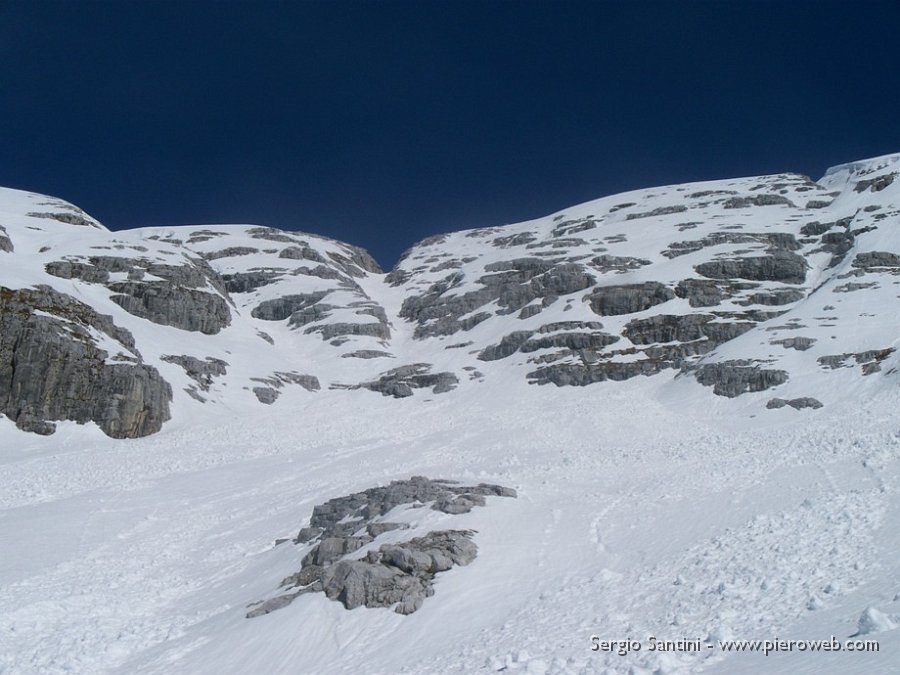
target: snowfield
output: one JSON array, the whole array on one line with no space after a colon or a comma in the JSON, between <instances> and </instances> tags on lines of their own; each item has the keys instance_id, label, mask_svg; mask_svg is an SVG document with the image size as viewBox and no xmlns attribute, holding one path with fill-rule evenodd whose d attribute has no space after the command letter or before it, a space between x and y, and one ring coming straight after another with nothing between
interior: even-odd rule
<instances>
[{"instance_id":1,"label":"snowfield","mask_svg":"<svg viewBox=\"0 0 900 675\"><path fill-rule=\"evenodd\" d=\"M639 387L560 389L549 406L543 390L510 382L510 395L397 408L397 402L348 391L340 404L300 409L289 419L274 413L228 424L186 426L133 442L71 436L26 439L4 420L2 474L0 637L3 673L307 673L636 672L895 672L900 638L898 628L866 635L880 642L879 653L728 654L716 649L684 654L632 653L626 656L591 652L591 635L606 639L848 638L867 608L900 615L900 430L897 425L898 389L885 391L876 401L825 420L796 419L759 430L751 417L721 425L714 410L690 417ZM246 605L272 593L279 581L297 568L302 547L274 539L295 536L316 502L416 474L515 486L519 499L491 499L486 507L458 517L456 525L477 530L478 559L437 577L435 595L410 617L367 607L350 611L318 594L301 597L284 610L245 620Z\"/></svg>"},{"instance_id":2,"label":"snowfield","mask_svg":"<svg viewBox=\"0 0 900 675\"><path fill-rule=\"evenodd\" d=\"M900 655L900 187L899 154L834 167L818 182L792 174L672 186L607 197L526 223L453 233L420 242L386 275L362 249L313 235L242 225L155 228L113 233L72 205L39 194L0 191L0 675L211 674L684 673L899 673ZM248 612L283 593L282 580L296 573L314 544L294 542L318 504L415 476L514 488L517 498L488 496L485 504L460 515L407 505L389 514L410 529L386 532L355 555L439 529L473 530L478 557L434 576L434 595L405 617L386 607L349 609L319 593L304 594L277 611L247 619ZM772 641L767 655L741 641ZM690 649L651 649L677 640Z\"/></svg>"}]
</instances>

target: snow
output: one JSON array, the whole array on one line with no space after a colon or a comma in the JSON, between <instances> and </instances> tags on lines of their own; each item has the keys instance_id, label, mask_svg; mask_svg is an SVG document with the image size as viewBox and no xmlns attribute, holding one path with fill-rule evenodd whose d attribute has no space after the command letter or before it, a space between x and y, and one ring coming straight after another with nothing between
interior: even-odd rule
<instances>
[{"instance_id":1,"label":"snow","mask_svg":"<svg viewBox=\"0 0 900 675\"><path fill-rule=\"evenodd\" d=\"M583 674L630 666L666 672L695 672L749 660L758 655L600 655L590 652L590 635L618 638L731 636L745 638L797 635L795 626L817 615L798 637L850 636L863 609L889 601L898 590L900 439L895 424L875 421L898 405L896 391L870 410L848 410L844 419L793 422L774 434L749 422L738 432L695 421L642 391L560 390L552 407L539 389L520 385L506 403L485 397L415 407L358 392L341 392L327 409L310 407L290 420L274 413L211 428L186 427L136 441L116 442L100 436L71 443L28 437L29 448L3 455L0 541L17 555L4 557L0 572L0 651L4 672L202 673L259 671L324 673L489 672L497 664ZM246 605L272 593L280 580L298 568L302 549L273 541L295 535L317 502L414 474L496 482L519 489L518 500L495 498L453 524L477 530L477 561L438 577L435 596L408 618L373 609L346 610L320 596L307 596L268 616L245 620ZM897 651L854 656L861 672L886 672ZM5 449L22 437L6 422L0 429ZM811 666L844 668L818 654ZM640 416L623 417L622 410L641 410Z\"/></svg>"},{"instance_id":2,"label":"snow","mask_svg":"<svg viewBox=\"0 0 900 675\"><path fill-rule=\"evenodd\" d=\"M472 355L508 333L557 321L598 319L579 302L568 312L561 301L528 320L499 316L446 339L414 340L411 325L398 317L403 298L447 275L416 259L443 250L464 261L461 271L477 279L491 255L503 260L527 255L526 249L500 249L485 242L495 236L532 232L543 238L560 220L606 214L614 204L637 203L613 213L565 254L589 253L596 240L625 233L626 242L607 244L610 254L649 258L654 267L610 275L611 284L682 280L697 256L660 257L672 241L694 240L731 223L761 233L779 212L794 230L815 219L855 216L854 228L873 223L864 206L899 202L896 183L876 194L853 192L853 181L889 172L897 155L834 169L823 180L829 190L842 190L829 214L779 205L766 212L692 205L689 212L626 220L694 192L747 189L762 179L734 179L616 195L477 237L455 232L439 245L416 248L403 264L414 276L399 288L373 272L357 279L359 290L333 290L325 279L300 275L236 296L235 319L222 333L190 342L177 330L135 318L110 301L106 289L43 274L43 265L64 255L89 256L110 243L110 232L21 215L46 197L0 190L0 215L15 247L18 264L2 267L2 285L15 289L43 282L83 300L131 331L142 354L174 387L173 419L156 436L126 441L108 439L96 426L61 422L53 437L24 434L0 417L0 666L1 674L356 673L891 673L900 661L900 397L893 353L879 374L861 377L858 365L829 372L815 365L817 356L898 346L897 291L891 276L865 292L834 293L857 250L898 250L894 217L867 236L837 269L826 270L827 255L808 274L809 297L784 315L719 347L709 359L762 358L793 375L774 396L816 396L826 405L819 410L765 410L771 390L724 400L687 377L658 376L580 387L529 386L525 356L484 364ZM307 547L275 540L295 537L317 503L414 475L513 486L519 498L489 498L487 506L453 518L425 509L400 509L390 517L414 526L385 536L399 538L446 523L476 531L477 559L437 576L434 595L409 617L383 609L347 609L317 593L303 596L284 609L253 619L244 618L249 604L276 595L281 579L298 570ZM393 328L388 345L360 335L338 348L279 322L252 320L251 307L286 293L329 289L337 321L362 294L385 309ZM280 244L250 237L246 225L222 225L115 233L123 255L172 264L185 250L171 241L201 229L219 233L191 249L202 253L246 245L260 252L211 261L221 274L278 266ZM397 365L422 361L461 375L457 392L395 400L364 391L327 390L331 383L357 383ZM716 641L734 639L828 640L878 639L879 652L726 652ZM165 353L228 361L228 377L215 382L204 405L181 392L192 383ZM254 378L288 370L320 376L322 393L286 386L274 406L262 406L247 389ZM701 651L649 652L649 637L703 641ZM624 654L591 651L593 635L602 640L638 640L643 648ZM770 340L800 334L817 338L807 353L770 344ZM347 254L341 243L297 233L319 253ZM397 359L335 358L354 349L384 349ZM627 322L659 311L603 319L604 331L617 333ZM477 364L485 382L463 378L463 364ZM123 347L94 336L111 357ZM697 228L682 232L673 226L696 219ZM806 329L770 331L793 321ZM258 338L257 329L272 334L275 346Z\"/></svg>"}]
</instances>

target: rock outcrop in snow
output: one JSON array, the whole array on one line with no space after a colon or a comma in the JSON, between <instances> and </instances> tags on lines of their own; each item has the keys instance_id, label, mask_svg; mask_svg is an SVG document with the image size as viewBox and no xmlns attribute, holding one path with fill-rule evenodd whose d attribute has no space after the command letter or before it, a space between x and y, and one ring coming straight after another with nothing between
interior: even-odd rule
<instances>
[{"instance_id":1,"label":"rock outcrop in snow","mask_svg":"<svg viewBox=\"0 0 900 675\"><path fill-rule=\"evenodd\" d=\"M168 416L217 415L264 405L301 406L317 397L356 396L371 392L402 399L451 396L516 377L536 385L581 386L653 375L660 391L677 390L679 395L734 398L769 415L790 414L806 397L831 406L857 383L897 377L896 337L889 325L897 312L900 277L900 186L895 155L835 167L817 182L793 173L662 187L603 198L525 223L438 235L414 245L388 274L362 249L318 236L249 225L151 228L112 233L72 204L35 194L0 189L0 284L19 299L0 308L4 325L65 321L53 303L25 300L24 292L80 303L134 338L129 364L145 383L127 391L106 381L109 366L83 369L84 390L109 402L102 415L17 395L9 378L0 383L6 413L24 428L50 432L53 420L94 421L106 432L128 437L155 432ZM15 352L15 365L44 380L58 367L46 360L47 344ZM112 360L118 354L98 327L76 339L94 357ZM61 332L47 329L46 341L57 340ZM12 348L6 347L6 368L11 368Z\"/></svg>"},{"instance_id":2,"label":"rock outcrop in snow","mask_svg":"<svg viewBox=\"0 0 900 675\"><path fill-rule=\"evenodd\" d=\"M431 480L418 476L405 481L394 481L388 485L331 500L314 508L308 527L302 529L293 543L308 547L298 572L283 580L281 586L289 591L259 604L247 614L248 618L264 615L287 605L301 594L323 591L329 599L340 601L348 610L360 607L392 607L399 614L411 614L420 608L425 599L434 593L432 582L436 574L474 561L478 549L473 540L474 532L467 530L449 530L429 531L421 536L384 543L376 549L372 544L383 535L412 529L409 521L392 522L402 507L420 508L430 504L431 510L452 515L467 513L477 506L484 506L488 496L516 497L515 490L495 485L461 486L447 480Z\"/></svg>"},{"instance_id":3,"label":"rock outcrop in snow","mask_svg":"<svg viewBox=\"0 0 900 675\"><path fill-rule=\"evenodd\" d=\"M169 417L170 387L153 367L144 363L130 332L116 325L109 316L101 315L85 304L44 285L29 289L13 290L0 286L0 409L23 430L44 434L54 433L56 420L93 421L111 437L128 438L155 433Z\"/></svg>"}]
</instances>

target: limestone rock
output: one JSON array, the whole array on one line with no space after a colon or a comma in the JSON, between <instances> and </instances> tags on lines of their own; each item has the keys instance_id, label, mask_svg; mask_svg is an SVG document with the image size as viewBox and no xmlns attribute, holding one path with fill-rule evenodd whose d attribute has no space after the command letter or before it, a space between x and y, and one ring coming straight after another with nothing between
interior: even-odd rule
<instances>
[{"instance_id":1,"label":"limestone rock","mask_svg":"<svg viewBox=\"0 0 900 675\"><path fill-rule=\"evenodd\" d=\"M674 298L676 294L663 284L656 282L646 282L639 284L597 287L590 295L586 296L592 310L600 316L604 316L628 314L645 310Z\"/></svg>"},{"instance_id":2,"label":"limestone rock","mask_svg":"<svg viewBox=\"0 0 900 675\"><path fill-rule=\"evenodd\" d=\"M458 379L456 375L450 372L430 373L430 364L410 364L389 370L383 374L376 380L355 385L337 385L337 388L358 389L362 388L396 398L412 397L414 389L431 388L433 393L438 394L448 392L455 388L458 383Z\"/></svg>"},{"instance_id":3,"label":"limestone rock","mask_svg":"<svg viewBox=\"0 0 900 675\"><path fill-rule=\"evenodd\" d=\"M771 399L767 402L766 409L775 409L789 406L797 410L807 408L817 409L823 407L823 404L815 398L807 397L803 397L789 400L778 398Z\"/></svg>"},{"instance_id":4,"label":"limestone rock","mask_svg":"<svg viewBox=\"0 0 900 675\"><path fill-rule=\"evenodd\" d=\"M231 323L231 314L224 298L217 294L175 286L166 281L144 283L130 282L110 283L109 288L116 294L110 298L128 312L159 324L210 335L216 334Z\"/></svg>"},{"instance_id":5,"label":"limestone rock","mask_svg":"<svg viewBox=\"0 0 900 675\"><path fill-rule=\"evenodd\" d=\"M900 254L889 252L877 251L857 254L852 263L852 267L861 268L868 271L873 271L881 268L894 269L900 268Z\"/></svg>"},{"instance_id":6,"label":"limestone rock","mask_svg":"<svg viewBox=\"0 0 900 675\"><path fill-rule=\"evenodd\" d=\"M695 270L702 276L713 279L744 279L758 281L776 281L793 284L801 284L805 281L807 265L804 259L798 255L784 250L776 250L767 255L758 257L750 257L710 261L696 265Z\"/></svg>"},{"instance_id":7,"label":"limestone rock","mask_svg":"<svg viewBox=\"0 0 900 675\"><path fill-rule=\"evenodd\" d=\"M432 502L432 508L450 514L466 513L474 507L486 505L486 496L516 497L514 490L495 485L460 486L451 481L432 480L418 476L331 500L314 508L309 527L302 528L294 542L313 546L302 559L300 570L283 581L281 586L296 589L252 606L246 617L251 618L282 608L303 593L322 592L330 599L341 602L346 609L392 607L399 614L410 614L419 609L426 598L434 595L433 580L436 575L457 565L466 566L476 558L477 550L471 530L438 530L404 541L381 545L378 549L370 548L362 558L358 552L384 533L409 528L407 524L382 521L381 516L402 505L422 505Z\"/></svg>"},{"instance_id":8,"label":"limestone rock","mask_svg":"<svg viewBox=\"0 0 900 675\"><path fill-rule=\"evenodd\" d=\"M93 421L108 435L117 438L134 438L155 433L170 416L171 387L162 378L156 369L143 363L129 331L115 325L109 316L100 315L83 303L46 286L30 289L12 290L0 287L0 410L22 428L40 433L52 433L51 421L70 420L81 423ZM99 348L91 334L92 330L101 332L120 344L129 363L111 363L107 352Z\"/></svg>"},{"instance_id":9,"label":"limestone rock","mask_svg":"<svg viewBox=\"0 0 900 675\"><path fill-rule=\"evenodd\" d=\"M696 369L695 377L699 383L705 386L712 386L715 394L731 398L739 396L744 393L762 391L787 382L788 378L788 373L782 370L774 370L764 369L746 360L735 360L711 364L703 364Z\"/></svg>"},{"instance_id":10,"label":"limestone rock","mask_svg":"<svg viewBox=\"0 0 900 675\"><path fill-rule=\"evenodd\" d=\"M162 361L176 364L182 367L190 378L194 380L203 391L209 391L215 377L226 375L228 363L222 360L211 357L207 357L203 360L187 355L164 355L160 357Z\"/></svg>"},{"instance_id":11,"label":"limestone rock","mask_svg":"<svg viewBox=\"0 0 900 675\"><path fill-rule=\"evenodd\" d=\"M329 291L319 291L309 294L296 294L265 301L256 306L251 312L251 317L267 321L279 321L289 318L294 313L312 306L318 303L327 295Z\"/></svg>"}]
</instances>

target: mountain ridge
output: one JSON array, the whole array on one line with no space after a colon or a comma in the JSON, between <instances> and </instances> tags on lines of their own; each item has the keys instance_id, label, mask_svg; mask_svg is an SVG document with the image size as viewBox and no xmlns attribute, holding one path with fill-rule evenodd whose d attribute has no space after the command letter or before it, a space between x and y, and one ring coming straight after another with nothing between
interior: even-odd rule
<instances>
[{"instance_id":1,"label":"mountain ridge","mask_svg":"<svg viewBox=\"0 0 900 675\"><path fill-rule=\"evenodd\" d=\"M425 398L506 380L506 373L529 383L577 386L663 375L659 391L674 387L690 397L704 390L724 398L748 397L760 411L820 408L835 400L833 385L863 387L868 375L897 376L896 338L888 330L897 302L893 287L900 272L900 242L890 226L900 218L900 182L893 182L900 153L833 166L818 182L790 173L647 188L600 198L521 223L434 235L414 244L386 274L364 249L326 237L247 224L158 227L111 232L71 203L33 193L0 189L0 256L4 256L0 302L0 401L3 414L24 430L51 434L57 422L97 423L109 436L132 437L158 432L169 418L205 416L204 408L251 409L256 405L305 405L343 390L366 390L397 398ZM858 297L877 311L855 312Z\"/></svg>"}]
</instances>

